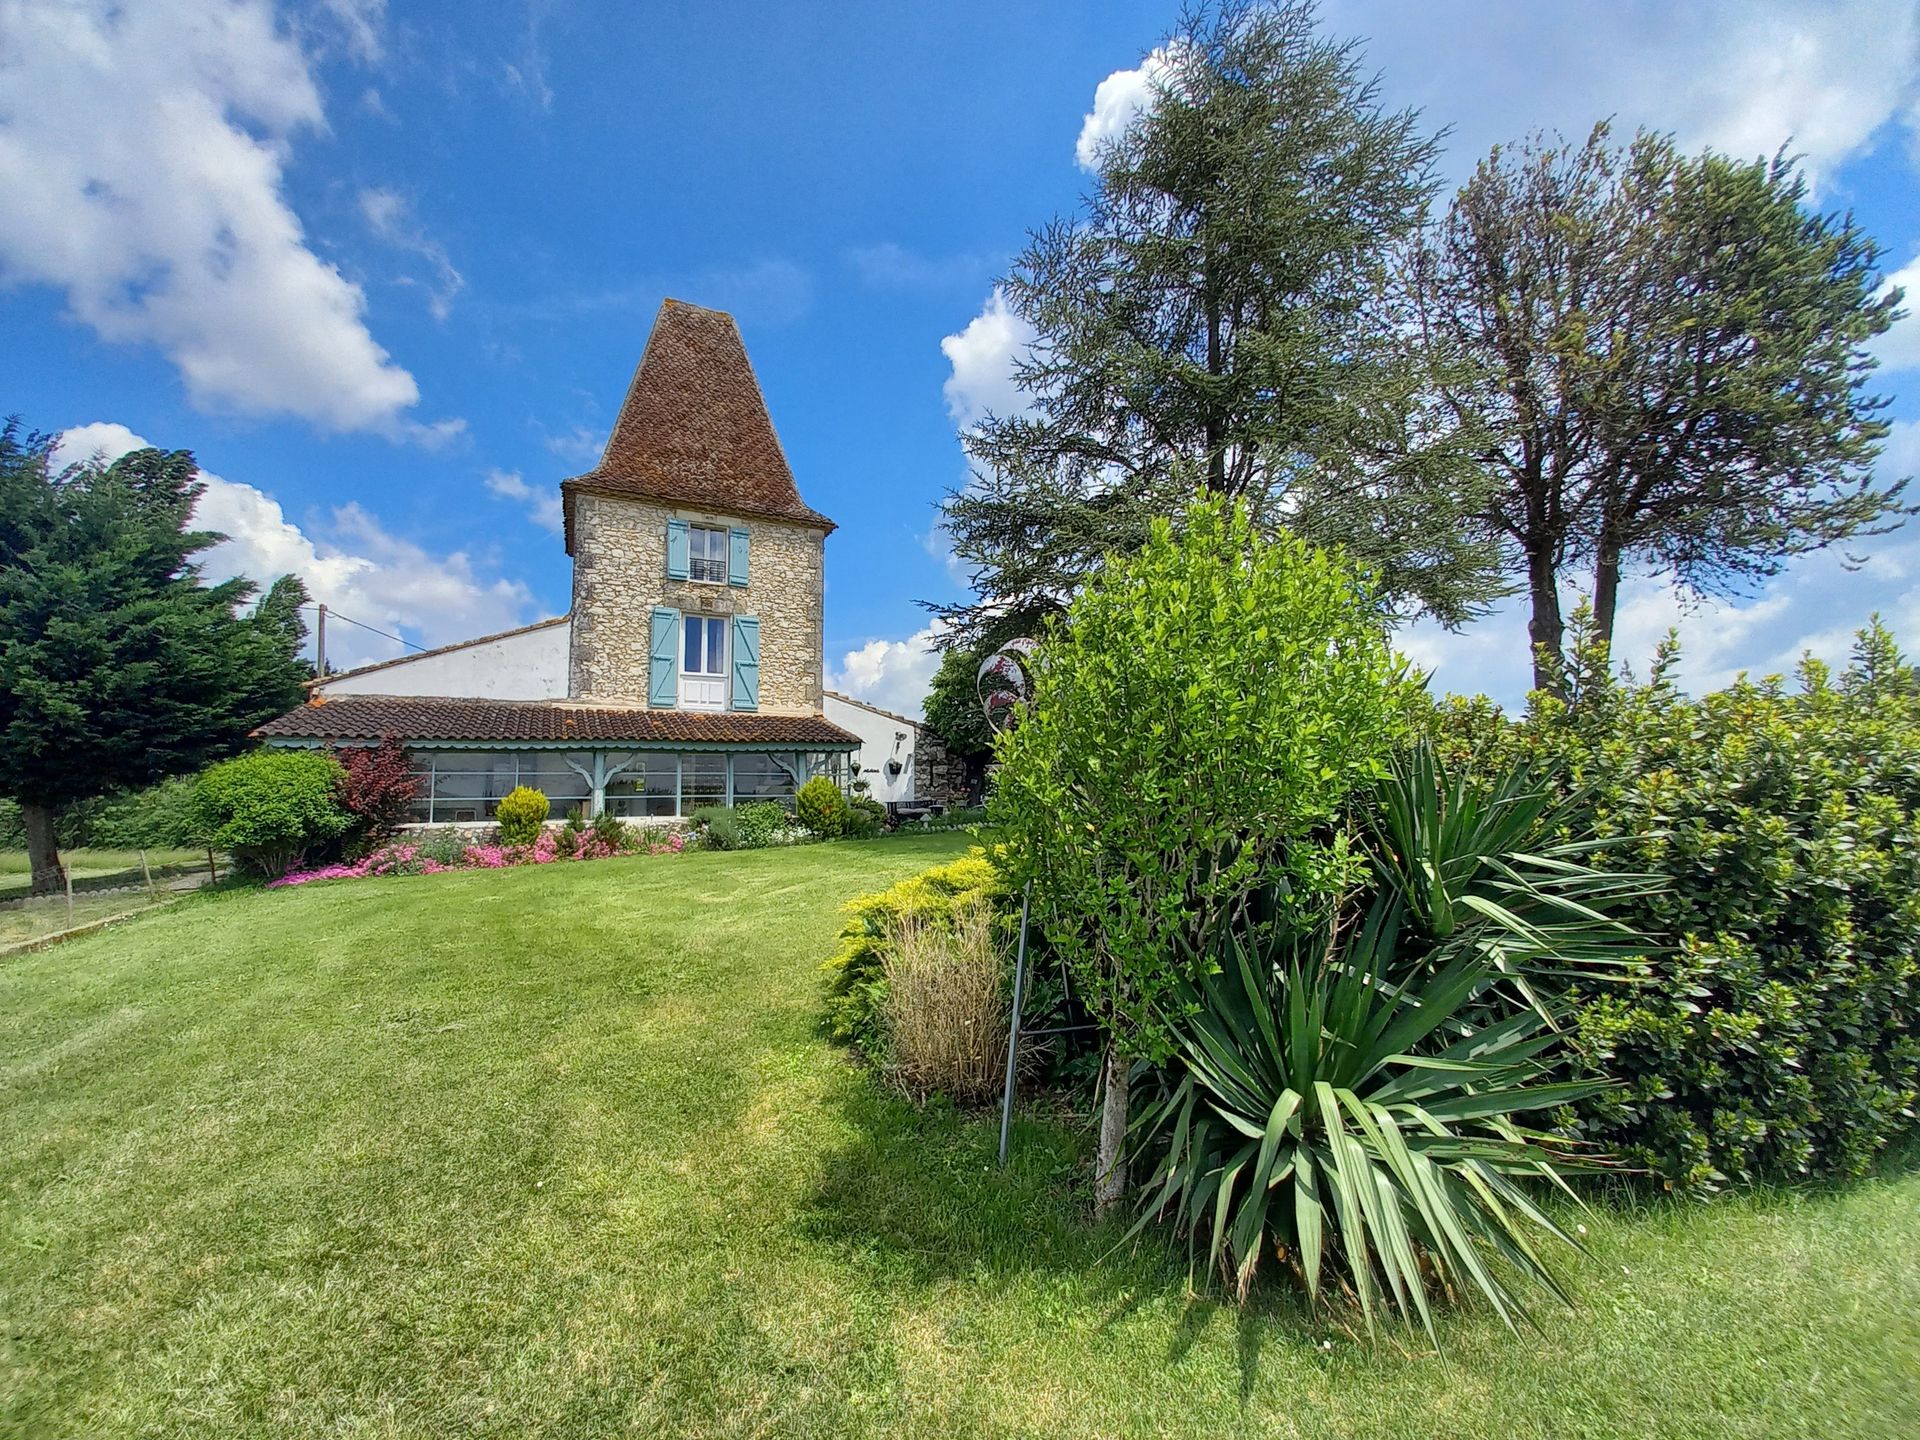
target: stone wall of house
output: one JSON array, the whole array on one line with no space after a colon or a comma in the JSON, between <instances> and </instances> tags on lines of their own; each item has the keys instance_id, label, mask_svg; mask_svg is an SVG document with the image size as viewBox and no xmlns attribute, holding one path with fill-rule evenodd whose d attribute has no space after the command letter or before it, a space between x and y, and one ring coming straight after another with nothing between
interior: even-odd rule
<instances>
[{"instance_id":1,"label":"stone wall of house","mask_svg":"<svg viewBox=\"0 0 1920 1440\"><path fill-rule=\"evenodd\" d=\"M939 803L960 808L977 802L977 792L973 769L964 758L953 754L931 729L923 725L919 728L915 743L916 797L919 801Z\"/></svg>"},{"instance_id":2,"label":"stone wall of house","mask_svg":"<svg viewBox=\"0 0 1920 1440\"><path fill-rule=\"evenodd\" d=\"M757 616L760 622L759 710L764 713L818 714L822 706L824 531L787 522L734 516L633 498L575 492L572 496L574 551L570 693L572 698L646 704L651 644L651 608L660 604L690 613ZM744 587L670 579L666 575L666 521L675 518L720 528L743 527L749 532L749 584Z\"/></svg>"}]
</instances>

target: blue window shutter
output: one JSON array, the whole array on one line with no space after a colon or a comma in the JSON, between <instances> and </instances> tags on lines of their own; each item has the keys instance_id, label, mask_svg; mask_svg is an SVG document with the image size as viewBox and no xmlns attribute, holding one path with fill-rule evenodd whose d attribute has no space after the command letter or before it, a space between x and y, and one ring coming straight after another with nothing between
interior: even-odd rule
<instances>
[{"instance_id":1,"label":"blue window shutter","mask_svg":"<svg viewBox=\"0 0 1920 1440\"><path fill-rule=\"evenodd\" d=\"M651 612L650 658L648 696L648 705L655 707L671 708L677 705L678 646L680 618L679 612L670 608L654 607Z\"/></svg>"},{"instance_id":2,"label":"blue window shutter","mask_svg":"<svg viewBox=\"0 0 1920 1440\"><path fill-rule=\"evenodd\" d=\"M686 521L673 519L667 522L667 574L669 578L686 579L689 575L689 528Z\"/></svg>"},{"instance_id":3,"label":"blue window shutter","mask_svg":"<svg viewBox=\"0 0 1920 1440\"><path fill-rule=\"evenodd\" d=\"M760 642L758 617L734 617L732 624L731 708L735 710L757 710Z\"/></svg>"},{"instance_id":4,"label":"blue window shutter","mask_svg":"<svg viewBox=\"0 0 1920 1440\"><path fill-rule=\"evenodd\" d=\"M749 584L749 537L747 529L735 527L730 530L730 545L728 575L730 586L745 587Z\"/></svg>"}]
</instances>

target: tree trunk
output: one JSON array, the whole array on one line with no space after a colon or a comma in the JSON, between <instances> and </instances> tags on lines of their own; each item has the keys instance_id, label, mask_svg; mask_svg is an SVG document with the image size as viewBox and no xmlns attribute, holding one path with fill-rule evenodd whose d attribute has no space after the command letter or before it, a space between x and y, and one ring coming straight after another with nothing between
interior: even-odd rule
<instances>
[{"instance_id":1,"label":"tree trunk","mask_svg":"<svg viewBox=\"0 0 1920 1440\"><path fill-rule=\"evenodd\" d=\"M1595 562L1593 604L1596 637L1607 647L1610 654L1616 615L1621 563L1620 549L1617 543L1603 535L1600 541Z\"/></svg>"},{"instance_id":2,"label":"tree trunk","mask_svg":"<svg viewBox=\"0 0 1920 1440\"><path fill-rule=\"evenodd\" d=\"M22 800L21 808L31 869L30 893L34 895L48 895L60 892L64 887L65 873L58 853L53 810L43 805Z\"/></svg>"},{"instance_id":3,"label":"tree trunk","mask_svg":"<svg viewBox=\"0 0 1920 1440\"><path fill-rule=\"evenodd\" d=\"M1217 408L1217 399L1210 394L1206 401L1208 408L1204 427L1207 450L1206 485L1215 495L1227 493L1225 421ZM1211 264L1209 260L1205 284L1207 367L1209 376L1217 377L1223 373L1224 361L1220 307L1218 297L1213 293L1210 276Z\"/></svg>"},{"instance_id":4,"label":"tree trunk","mask_svg":"<svg viewBox=\"0 0 1920 1440\"><path fill-rule=\"evenodd\" d=\"M1529 631L1533 664L1534 689L1559 689L1559 676L1555 663L1562 652L1564 641L1564 624L1557 587L1557 577L1550 552L1542 549L1529 552L1527 557L1531 608Z\"/></svg>"},{"instance_id":5,"label":"tree trunk","mask_svg":"<svg viewBox=\"0 0 1920 1440\"><path fill-rule=\"evenodd\" d=\"M1096 1213L1103 1216L1110 1213L1127 1191L1127 1169L1125 1153L1130 1079L1130 1062L1120 1054L1117 1042L1110 1040L1105 1062L1104 1095L1101 1116L1096 1177Z\"/></svg>"}]
</instances>

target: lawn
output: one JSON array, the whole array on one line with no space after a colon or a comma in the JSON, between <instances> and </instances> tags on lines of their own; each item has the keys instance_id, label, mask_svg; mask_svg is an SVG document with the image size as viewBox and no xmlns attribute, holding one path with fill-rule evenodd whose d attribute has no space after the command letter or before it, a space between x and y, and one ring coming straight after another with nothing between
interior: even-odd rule
<instances>
[{"instance_id":1,"label":"lawn","mask_svg":"<svg viewBox=\"0 0 1920 1440\"><path fill-rule=\"evenodd\" d=\"M0 947L41 937L69 928L139 910L156 901L163 902L177 897L164 890L152 897L142 890L117 890L104 894L76 895L70 908L63 895L0 907Z\"/></svg>"},{"instance_id":2,"label":"lawn","mask_svg":"<svg viewBox=\"0 0 1920 1440\"><path fill-rule=\"evenodd\" d=\"M1020 1128L1013 1172L992 1170L992 1121L906 1106L816 1036L817 961L829 950L839 902L960 851L963 835L202 895L104 933L0 965L0 1434L25 1436L808 1435L1814 1436L1907 1436L1920 1383L1920 1179L1906 1173L1837 1191L1590 1215L1592 1254L1567 1266L1578 1310L1542 1312L1543 1332L1513 1337L1481 1311L1448 1320L1443 1357L1358 1341L1280 1296L1242 1312L1188 1293L1183 1264L1086 1227L1079 1208L1077 1134L1036 1121Z\"/></svg>"},{"instance_id":3,"label":"lawn","mask_svg":"<svg viewBox=\"0 0 1920 1440\"><path fill-rule=\"evenodd\" d=\"M78 848L60 853L77 890L86 882L120 876L126 884L138 885L142 882L141 857L138 851ZM32 866L28 854L23 850L0 850L0 901L24 898L28 893ZM206 852L187 849L156 849L145 852L149 870L156 878L180 874L183 870L206 867ZM223 874L227 863L220 862Z\"/></svg>"}]
</instances>

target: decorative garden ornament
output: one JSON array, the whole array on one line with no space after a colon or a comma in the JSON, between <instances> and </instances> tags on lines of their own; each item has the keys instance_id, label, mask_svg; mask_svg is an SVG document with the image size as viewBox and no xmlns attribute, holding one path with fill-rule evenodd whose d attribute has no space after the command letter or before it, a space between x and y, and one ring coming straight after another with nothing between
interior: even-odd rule
<instances>
[{"instance_id":1,"label":"decorative garden ornament","mask_svg":"<svg viewBox=\"0 0 1920 1440\"><path fill-rule=\"evenodd\" d=\"M1031 697L1033 658L1037 650L1037 641L1026 636L1011 641L982 660L976 675L976 690L989 726L997 733L1011 729Z\"/></svg>"},{"instance_id":2,"label":"decorative garden ornament","mask_svg":"<svg viewBox=\"0 0 1920 1440\"><path fill-rule=\"evenodd\" d=\"M976 675L976 690L987 722L996 735L1012 729L1032 697L1032 666L1038 643L1033 638L1019 637L982 659ZM1030 880L1024 887L1012 998L1010 1028L997 1161L1003 1168L1007 1159L1026 973L1027 944L1032 884Z\"/></svg>"}]
</instances>

